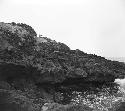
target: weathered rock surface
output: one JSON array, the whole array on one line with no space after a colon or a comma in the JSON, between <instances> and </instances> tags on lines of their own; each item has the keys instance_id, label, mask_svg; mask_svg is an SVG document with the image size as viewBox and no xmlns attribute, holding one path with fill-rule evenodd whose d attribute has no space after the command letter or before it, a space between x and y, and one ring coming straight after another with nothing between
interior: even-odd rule
<instances>
[{"instance_id":1,"label":"weathered rock surface","mask_svg":"<svg viewBox=\"0 0 125 111\"><path fill-rule=\"evenodd\" d=\"M64 44L50 39L46 37L37 37L36 33L32 27L25 24L15 23L5 23L1 22L0 25L0 89L2 90L0 93L1 95L5 90L9 91L8 93L14 92L18 95L24 95L17 99L21 99L19 100L25 99L24 104L30 105L30 111L36 107L34 102L42 99L44 104L46 102L44 101L58 102L62 101L63 97L59 91L62 90L66 91L69 86L74 88L75 87L82 87L81 84L89 83L100 84L113 82L117 78L125 78L125 64L115 61L106 60L105 58L95 55L85 53L77 49L72 51L68 46ZM16 91L17 90L23 91L18 94ZM36 110L40 110L41 105L36 105L40 107ZM29 111L28 109L25 111Z\"/></svg>"},{"instance_id":2,"label":"weathered rock surface","mask_svg":"<svg viewBox=\"0 0 125 111\"><path fill-rule=\"evenodd\" d=\"M18 76L25 76L30 77L37 83L41 83L46 82L55 83L62 82L67 79L72 78L83 78L83 81L92 81L105 82L109 82L114 81L114 79L125 75L125 64L114 61L106 60L105 58L90 54L87 54L79 50L70 50L70 48L64 44L63 43L59 43L45 37L37 37L37 35L35 31L29 26L25 24L7 23L0 23L0 65L1 63L0 71L0 75L2 76L6 76L6 80L7 79L12 76L16 76L15 73L16 71ZM17 71L18 68L18 73Z\"/></svg>"}]
</instances>

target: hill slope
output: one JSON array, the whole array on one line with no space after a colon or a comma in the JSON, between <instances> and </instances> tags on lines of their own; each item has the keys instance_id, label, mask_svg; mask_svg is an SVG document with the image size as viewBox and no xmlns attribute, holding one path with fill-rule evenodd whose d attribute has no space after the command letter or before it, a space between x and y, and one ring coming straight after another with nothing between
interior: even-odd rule
<instances>
[{"instance_id":1,"label":"hill slope","mask_svg":"<svg viewBox=\"0 0 125 111\"><path fill-rule=\"evenodd\" d=\"M69 86L73 87L73 91L75 87L79 88L81 84L95 84L95 86L99 84L108 84L113 82L117 78L125 78L125 64L120 62L108 60L103 57L91 54L85 53L77 49L72 51L68 46L63 43L57 42L46 37L37 37L36 33L32 27L28 25L20 23L5 23L1 22L0 25L0 81L1 95L5 90L5 92L9 90L8 95L12 96L11 105L16 100L12 98L16 96L19 100L19 94L22 97L20 101L24 100L26 103L26 107L31 107L34 101L42 97L41 105L47 101L54 101L58 103L63 100L57 97L62 97L61 93L55 92L58 90L66 91ZM55 100L55 94L57 98ZM17 90L22 91L18 92ZM2 99L2 95L0 98ZM5 97L6 98L9 96Z\"/></svg>"}]
</instances>

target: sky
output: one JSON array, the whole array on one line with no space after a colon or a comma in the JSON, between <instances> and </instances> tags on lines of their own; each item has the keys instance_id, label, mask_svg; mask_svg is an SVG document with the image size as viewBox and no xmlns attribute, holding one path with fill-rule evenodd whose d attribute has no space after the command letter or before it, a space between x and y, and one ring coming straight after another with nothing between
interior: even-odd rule
<instances>
[{"instance_id":1,"label":"sky","mask_svg":"<svg viewBox=\"0 0 125 111\"><path fill-rule=\"evenodd\" d=\"M25 23L33 27L39 36L39 34L40 34L53 40L64 43L74 50L79 49L87 53L95 54L100 56L109 57L125 57L125 5L125 1L123 0L0 0L0 22L10 22Z\"/></svg>"}]
</instances>

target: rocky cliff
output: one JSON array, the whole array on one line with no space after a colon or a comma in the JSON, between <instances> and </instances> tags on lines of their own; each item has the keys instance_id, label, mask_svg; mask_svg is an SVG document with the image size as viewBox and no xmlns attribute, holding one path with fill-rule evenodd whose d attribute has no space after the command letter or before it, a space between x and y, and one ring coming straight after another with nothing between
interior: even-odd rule
<instances>
[{"instance_id":1,"label":"rocky cliff","mask_svg":"<svg viewBox=\"0 0 125 111\"><path fill-rule=\"evenodd\" d=\"M108 60L103 57L91 54L88 54L77 49L76 50L72 50L66 45L62 43L50 39L46 37L38 37L36 33L32 27L28 25L21 23L5 23L1 22L0 25L0 103L6 102L8 107L12 106L12 104L16 104L15 108L19 107L18 105L22 103L26 103L23 106L22 111L40 110L46 111L41 108L45 102L49 103L51 102L54 104L62 104L64 103L64 96L63 92L70 88L72 91L81 89L85 85L90 84L94 87L100 85L113 83L116 78L125 78L125 64L121 62L114 61ZM12 111L17 111L13 107ZM9 98L9 102L5 99ZM64 107L68 111L67 106ZM2 104L3 110L5 108ZM67 103L68 104L68 100L65 100ZM89 108L84 111L90 110Z\"/></svg>"}]
</instances>

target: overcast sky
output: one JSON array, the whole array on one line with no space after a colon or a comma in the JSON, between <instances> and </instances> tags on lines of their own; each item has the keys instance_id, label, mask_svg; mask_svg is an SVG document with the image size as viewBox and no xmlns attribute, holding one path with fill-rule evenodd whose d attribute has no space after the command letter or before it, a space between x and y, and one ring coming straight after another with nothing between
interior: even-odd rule
<instances>
[{"instance_id":1,"label":"overcast sky","mask_svg":"<svg viewBox=\"0 0 125 111\"><path fill-rule=\"evenodd\" d=\"M125 4L125 0L0 0L0 21L3 22L20 22L25 23L31 26L35 29L37 33L50 38L59 42L62 42L66 44L72 49L79 49L85 52L107 57L125 57Z\"/></svg>"}]
</instances>

